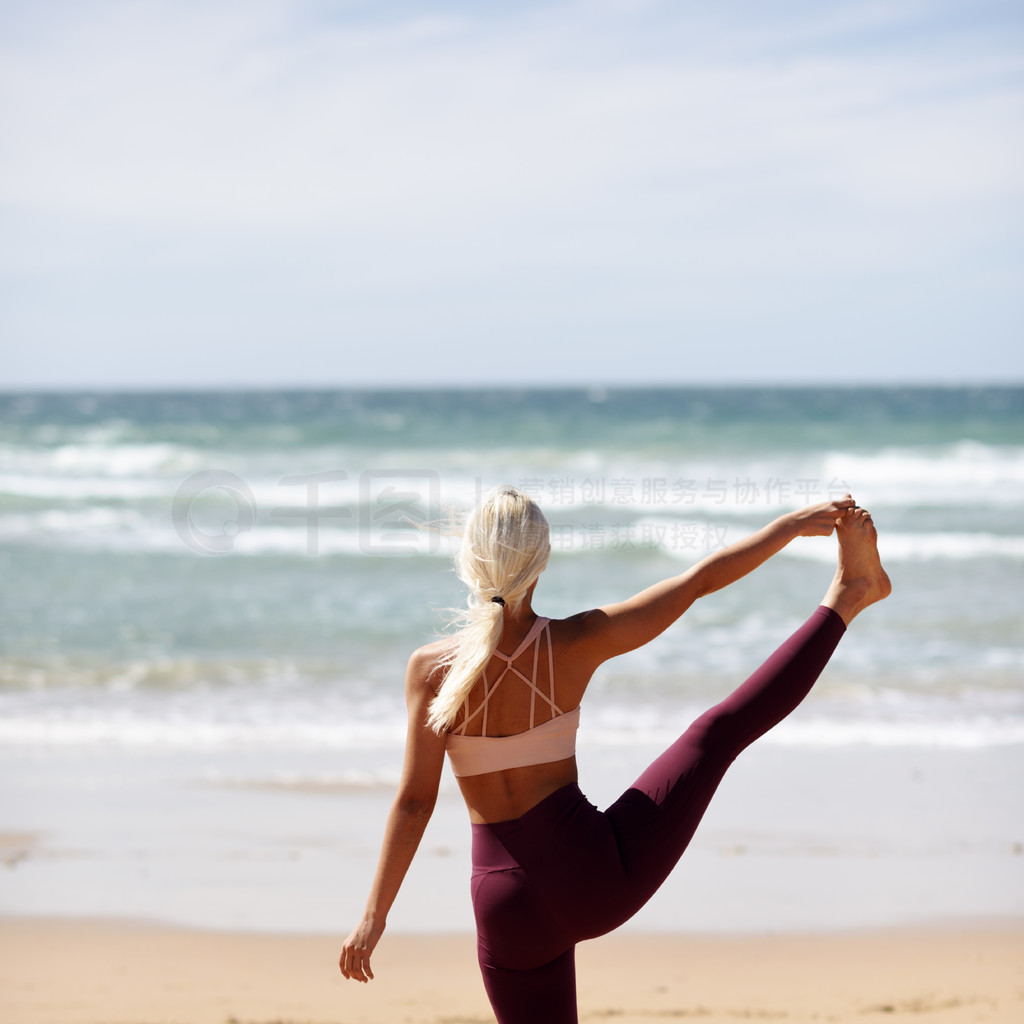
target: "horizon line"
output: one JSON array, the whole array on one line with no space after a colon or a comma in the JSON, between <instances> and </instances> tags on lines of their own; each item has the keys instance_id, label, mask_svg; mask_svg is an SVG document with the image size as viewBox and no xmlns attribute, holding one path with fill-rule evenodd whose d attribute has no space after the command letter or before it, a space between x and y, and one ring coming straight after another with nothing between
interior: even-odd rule
<instances>
[{"instance_id":1,"label":"horizon line","mask_svg":"<svg viewBox=\"0 0 1024 1024\"><path fill-rule=\"evenodd\" d=\"M130 394L218 392L243 393L361 391L367 392L452 391L500 391L533 390L600 392L692 390L760 390L863 389L890 390L898 389L943 390L995 389L1010 390L1024 387L1023 378L1006 381L987 379L961 381L916 379L882 381L876 380L736 381L617 382L591 381L560 382L556 381L462 382L454 383L432 382L279 383L219 383L41 384L0 384L0 395L101 393L106 394Z\"/></svg>"}]
</instances>

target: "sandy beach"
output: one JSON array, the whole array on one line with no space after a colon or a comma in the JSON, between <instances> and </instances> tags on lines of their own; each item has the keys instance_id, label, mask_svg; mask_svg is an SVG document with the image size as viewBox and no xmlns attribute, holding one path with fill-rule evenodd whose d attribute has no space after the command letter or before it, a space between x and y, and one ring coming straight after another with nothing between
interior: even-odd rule
<instances>
[{"instance_id":1,"label":"sandy beach","mask_svg":"<svg viewBox=\"0 0 1024 1024\"><path fill-rule=\"evenodd\" d=\"M0 1018L11 1024L285 1024L483 1024L493 1020L477 972L471 936L386 935L375 961L376 980L367 986L343 981L334 965L341 941L333 936L276 935L179 929L128 922L36 918L0 920ZM754 937L614 935L579 947L580 1020L643 1024L656 1019L823 1021L1017 1022L1024 1019L1024 922L984 926Z\"/></svg>"}]
</instances>

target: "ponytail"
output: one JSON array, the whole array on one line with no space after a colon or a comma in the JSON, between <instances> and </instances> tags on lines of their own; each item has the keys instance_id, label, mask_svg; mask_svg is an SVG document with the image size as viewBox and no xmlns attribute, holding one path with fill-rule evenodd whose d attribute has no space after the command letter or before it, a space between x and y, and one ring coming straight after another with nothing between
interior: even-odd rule
<instances>
[{"instance_id":1,"label":"ponytail","mask_svg":"<svg viewBox=\"0 0 1024 1024\"><path fill-rule=\"evenodd\" d=\"M453 725L470 692L497 648L503 628L505 610L518 611L525 596L547 563L550 553L549 526L539 507L523 492L508 486L501 486L491 491L469 516L456 560L456 572L470 591L465 609L456 613L452 624L460 628L449 653L441 659L447 669L444 680L429 707L428 723L438 733L446 731Z\"/></svg>"}]
</instances>

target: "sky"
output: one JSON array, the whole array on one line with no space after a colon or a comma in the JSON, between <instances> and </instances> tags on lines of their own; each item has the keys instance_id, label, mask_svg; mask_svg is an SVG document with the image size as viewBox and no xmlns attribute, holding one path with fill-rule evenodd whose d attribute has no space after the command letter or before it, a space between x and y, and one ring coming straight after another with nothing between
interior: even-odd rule
<instances>
[{"instance_id":1,"label":"sky","mask_svg":"<svg viewBox=\"0 0 1024 1024\"><path fill-rule=\"evenodd\" d=\"M300 0L0 0L0 389L551 384L939 383L1024 381L1024 7L990 0L779 0L468 3Z\"/></svg>"}]
</instances>

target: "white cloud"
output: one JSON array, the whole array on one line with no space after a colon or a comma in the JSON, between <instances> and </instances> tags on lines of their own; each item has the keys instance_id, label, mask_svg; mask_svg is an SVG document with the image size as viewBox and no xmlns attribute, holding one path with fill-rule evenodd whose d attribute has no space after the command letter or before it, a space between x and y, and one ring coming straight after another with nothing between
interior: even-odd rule
<instances>
[{"instance_id":1,"label":"white cloud","mask_svg":"<svg viewBox=\"0 0 1024 1024\"><path fill-rule=\"evenodd\" d=\"M4 201L158 223L188 220L261 225L338 223L402 228L452 217L487 218L521 209L596 202L609 188L616 201L636 201L623 191L655 179L675 186L789 188L811 181L844 190L851 199L939 200L1016 187L1024 161L1020 135L1006 132L1021 98L976 91L994 69L971 58L957 63L897 52L795 57L786 63L755 56L742 29L724 54L721 28L701 25L713 56L701 57L691 41L685 60L662 50L651 56L643 19L600 20L618 47L610 64L574 57L574 41L588 36L585 6L547 13L541 34L528 15L521 24L491 26L483 10L476 21L416 18L371 26L289 26L289 5L214 3L199 5L100 5L97 21L69 25L49 47L8 61L3 92L19 98L5 118ZM1005 72L1019 75L1022 61L1002 57ZM788 46L796 49L806 29L796 22ZM869 28L884 8L866 7ZM783 29L775 28L771 47L778 48ZM852 32L849 7L840 26ZM686 35L685 19L671 33Z\"/></svg>"},{"instance_id":2,"label":"white cloud","mask_svg":"<svg viewBox=\"0 0 1024 1024\"><path fill-rule=\"evenodd\" d=\"M514 294L523 316L536 321L554 304L583 329L588 308L599 318L625 317L632 302L666 322L729 316L737 292L781 318L806 282L841 298L848 275L923 274L964 261L965 296L978 266L1012 281L1019 264L993 266L992 252L1011 251L1024 179L1021 71L1007 26L984 25L984 7L952 3L733 4L573 3L525 7L342 5L327 21L313 4L208 2L68 4L58 18L50 5L7 32L0 91L9 98L0 139L0 195L9 228L1 266L16 275L58 267L131 280L148 266L185 272L182 300L216 308L216 288L230 295L244 276L267 282L262 304L317 295L325 332L341 329L325 296L347 297L346 324L362 306L370 335L373 302L409 306L408 331L444 288L470 306ZM115 322L118 314L95 299L90 315ZM189 272L212 272L214 284L200 284ZM472 328L452 318L453 336ZM24 301L17 325L32 322Z\"/></svg>"}]
</instances>

